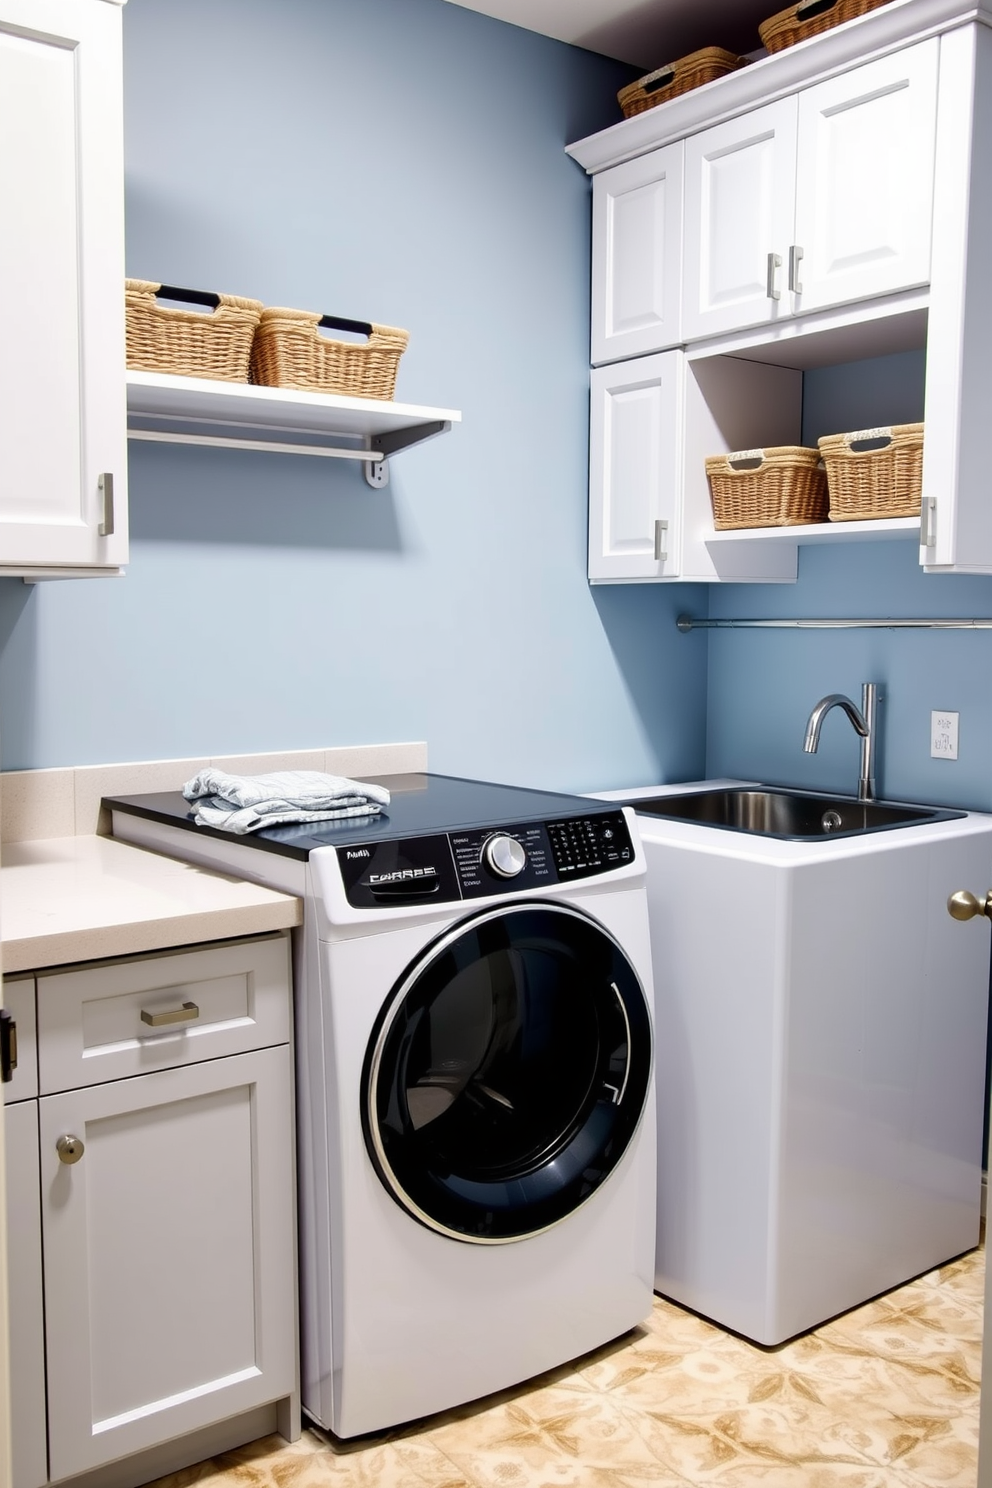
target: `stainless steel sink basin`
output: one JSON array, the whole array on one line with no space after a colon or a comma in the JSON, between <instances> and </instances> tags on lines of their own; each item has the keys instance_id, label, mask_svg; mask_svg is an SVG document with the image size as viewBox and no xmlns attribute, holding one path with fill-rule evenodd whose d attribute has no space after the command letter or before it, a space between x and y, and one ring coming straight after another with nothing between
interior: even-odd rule
<instances>
[{"instance_id":1,"label":"stainless steel sink basin","mask_svg":"<svg viewBox=\"0 0 992 1488\"><path fill-rule=\"evenodd\" d=\"M960 818L966 813L885 802L863 803L849 797L836 797L776 788L720 788L684 794L627 800L637 813L696 823L724 829L794 840L808 840L856 835L926 822Z\"/></svg>"}]
</instances>

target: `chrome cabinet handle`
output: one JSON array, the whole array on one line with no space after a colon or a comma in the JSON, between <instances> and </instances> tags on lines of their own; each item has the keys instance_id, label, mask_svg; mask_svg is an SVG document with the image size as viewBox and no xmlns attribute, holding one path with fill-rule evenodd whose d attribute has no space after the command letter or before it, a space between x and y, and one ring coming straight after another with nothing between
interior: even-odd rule
<instances>
[{"instance_id":1,"label":"chrome cabinet handle","mask_svg":"<svg viewBox=\"0 0 992 1488\"><path fill-rule=\"evenodd\" d=\"M654 525L654 557L656 561L661 562L667 561L668 556L667 549L667 534L669 524L667 520L657 519Z\"/></svg>"},{"instance_id":2,"label":"chrome cabinet handle","mask_svg":"<svg viewBox=\"0 0 992 1488\"><path fill-rule=\"evenodd\" d=\"M200 1013L199 1007L193 1002L184 1002L181 1008L159 1013L155 1013L142 1009L140 1014L142 1022L154 1028L194 1021L199 1017Z\"/></svg>"},{"instance_id":3,"label":"chrome cabinet handle","mask_svg":"<svg viewBox=\"0 0 992 1488\"><path fill-rule=\"evenodd\" d=\"M921 546L928 548L934 547L936 540L936 498L927 498L922 503L921 526Z\"/></svg>"},{"instance_id":4,"label":"chrome cabinet handle","mask_svg":"<svg viewBox=\"0 0 992 1488\"><path fill-rule=\"evenodd\" d=\"M770 251L767 256L767 267L766 290L767 297L774 302L781 299L781 292L776 285L776 273L782 264L781 256Z\"/></svg>"},{"instance_id":5,"label":"chrome cabinet handle","mask_svg":"<svg viewBox=\"0 0 992 1488\"><path fill-rule=\"evenodd\" d=\"M796 294L802 294L802 286L800 280L800 265L804 256L804 251L802 247L797 245L791 245L789 252L789 290Z\"/></svg>"},{"instance_id":6,"label":"chrome cabinet handle","mask_svg":"<svg viewBox=\"0 0 992 1488\"><path fill-rule=\"evenodd\" d=\"M98 476L98 488L102 495L103 505L103 518L98 528L99 535L104 536L114 535L115 529L114 492L114 478L112 473L104 472Z\"/></svg>"},{"instance_id":7,"label":"chrome cabinet handle","mask_svg":"<svg viewBox=\"0 0 992 1488\"><path fill-rule=\"evenodd\" d=\"M57 1139L56 1149L60 1162L66 1165L73 1165L81 1159L85 1150L83 1140L71 1134L64 1134Z\"/></svg>"},{"instance_id":8,"label":"chrome cabinet handle","mask_svg":"<svg viewBox=\"0 0 992 1488\"><path fill-rule=\"evenodd\" d=\"M963 890L950 894L947 903L948 913L957 920L966 921L972 918L984 916L992 918L992 889L987 892L984 899L980 899L969 891Z\"/></svg>"}]
</instances>

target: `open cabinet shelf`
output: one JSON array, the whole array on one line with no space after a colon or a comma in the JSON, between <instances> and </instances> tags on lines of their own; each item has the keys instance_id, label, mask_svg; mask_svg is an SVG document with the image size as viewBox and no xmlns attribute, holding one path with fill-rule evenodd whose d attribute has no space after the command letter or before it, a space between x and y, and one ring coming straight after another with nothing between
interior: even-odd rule
<instances>
[{"instance_id":1,"label":"open cabinet shelf","mask_svg":"<svg viewBox=\"0 0 992 1488\"><path fill-rule=\"evenodd\" d=\"M456 410L128 370L127 375L128 437L137 439L360 460L369 483L377 488L388 483L388 457L448 430L462 418Z\"/></svg>"},{"instance_id":2,"label":"open cabinet shelf","mask_svg":"<svg viewBox=\"0 0 992 1488\"><path fill-rule=\"evenodd\" d=\"M911 517L773 527L714 530L704 538L708 545L736 544L744 542L779 543L801 545L908 539L918 540L921 526L919 517Z\"/></svg>"}]
</instances>

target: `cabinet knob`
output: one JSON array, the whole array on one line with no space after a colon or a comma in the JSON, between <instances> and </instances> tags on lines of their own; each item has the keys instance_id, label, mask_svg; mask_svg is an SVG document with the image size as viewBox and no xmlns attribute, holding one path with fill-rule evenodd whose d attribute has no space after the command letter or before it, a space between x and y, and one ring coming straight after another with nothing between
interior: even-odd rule
<instances>
[{"instance_id":1,"label":"cabinet knob","mask_svg":"<svg viewBox=\"0 0 992 1488\"><path fill-rule=\"evenodd\" d=\"M67 1165L72 1165L80 1160L84 1152L84 1144L82 1140L74 1135L64 1134L57 1139L56 1149L60 1162Z\"/></svg>"},{"instance_id":2,"label":"cabinet knob","mask_svg":"<svg viewBox=\"0 0 992 1488\"><path fill-rule=\"evenodd\" d=\"M969 891L961 890L950 894L947 903L948 913L957 920L966 921L974 917L985 916L992 918L992 889L981 900Z\"/></svg>"}]
</instances>

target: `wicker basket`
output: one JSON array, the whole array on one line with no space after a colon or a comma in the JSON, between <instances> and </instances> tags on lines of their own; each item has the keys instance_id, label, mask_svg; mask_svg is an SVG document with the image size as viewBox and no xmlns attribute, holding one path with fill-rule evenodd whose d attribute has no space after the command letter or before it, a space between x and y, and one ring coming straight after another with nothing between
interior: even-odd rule
<instances>
[{"instance_id":1,"label":"wicker basket","mask_svg":"<svg viewBox=\"0 0 992 1488\"><path fill-rule=\"evenodd\" d=\"M811 448L787 446L735 452L706 458L705 465L711 488L715 528L719 530L818 523L826 519L828 500L826 482L819 451Z\"/></svg>"},{"instance_id":2,"label":"wicker basket","mask_svg":"<svg viewBox=\"0 0 992 1488\"><path fill-rule=\"evenodd\" d=\"M399 361L409 338L406 330L285 308L265 308L262 312L252 348L251 377L256 384L387 400L393 398ZM346 330L367 336L366 342L345 342L320 335L319 328Z\"/></svg>"},{"instance_id":3,"label":"wicker basket","mask_svg":"<svg viewBox=\"0 0 992 1488\"><path fill-rule=\"evenodd\" d=\"M247 383L252 342L263 304L252 299L194 291L137 280L125 280L126 329L126 363L130 369ZM211 308L212 314L160 305L158 299L178 300Z\"/></svg>"},{"instance_id":4,"label":"wicker basket","mask_svg":"<svg viewBox=\"0 0 992 1488\"><path fill-rule=\"evenodd\" d=\"M695 52L654 71L621 89L617 95L624 117L628 118L662 103L746 65L747 59L717 47L710 47Z\"/></svg>"},{"instance_id":5,"label":"wicker basket","mask_svg":"<svg viewBox=\"0 0 992 1488\"><path fill-rule=\"evenodd\" d=\"M921 506L924 424L920 422L865 430L823 437L818 442L826 472L829 494L829 518L832 522L919 516Z\"/></svg>"},{"instance_id":6,"label":"wicker basket","mask_svg":"<svg viewBox=\"0 0 992 1488\"><path fill-rule=\"evenodd\" d=\"M888 2L888 0L800 0L800 2L760 23L758 28L762 43L770 53L777 52L864 14Z\"/></svg>"}]
</instances>

